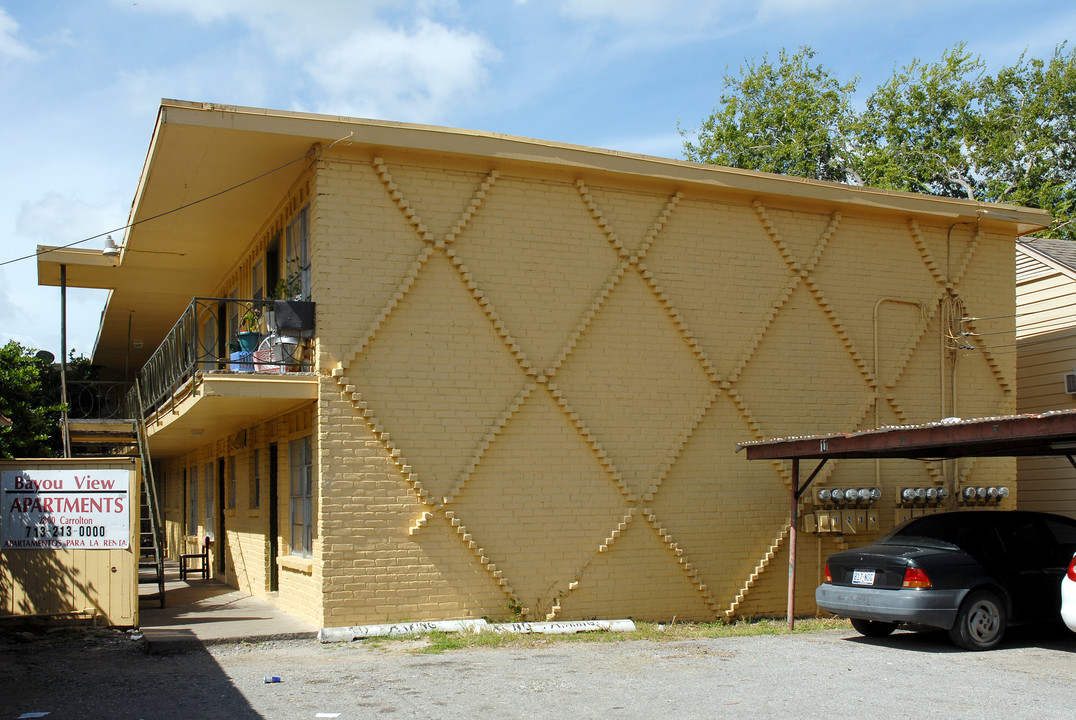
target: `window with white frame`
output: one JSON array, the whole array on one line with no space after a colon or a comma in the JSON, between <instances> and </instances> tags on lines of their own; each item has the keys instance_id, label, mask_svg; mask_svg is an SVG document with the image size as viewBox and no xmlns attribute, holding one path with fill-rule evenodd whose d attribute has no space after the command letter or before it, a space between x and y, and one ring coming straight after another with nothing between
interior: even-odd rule
<instances>
[{"instance_id":1,"label":"window with white frame","mask_svg":"<svg viewBox=\"0 0 1076 720\"><path fill-rule=\"evenodd\" d=\"M226 330L228 338L234 338L240 327L240 306L237 301L239 297L238 287L234 287L229 293L227 299L231 301L227 305L227 321Z\"/></svg>"},{"instance_id":2,"label":"window with white frame","mask_svg":"<svg viewBox=\"0 0 1076 720\"><path fill-rule=\"evenodd\" d=\"M188 514L188 535L196 535L198 530L198 471L196 465L189 468L188 485L188 503L189 507Z\"/></svg>"},{"instance_id":3,"label":"window with white frame","mask_svg":"<svg viewBox=\"0 0 1076 720\"><path fill-rule=\"evenodd\" d=\"M249 481L249 486L248 507L251 509L256 509L260 507L260 466L261 454L259 448L254 448L250 455L250 466L248 475Z\"/></svg>"},{"instance_id":4,"label":"window with white frame","mask_svg":"<svg viewBox=\"0 0 1076 720\"><path fill-rule=\"evenodd\" d=\"M203 363L215 361L218 357L217 346L218 326L217 319L215 315L216 307L214 306L213 312L203 312L200 324L200 337L197 342L199 353L198 359ZM198 369L204 369L204 364Z\"/></svg>"},{"instance_id":5,"label":"window with white frame","mask_svg":"<svg viewBox=\"0 0 1076 720\"><path fill-rule=\"evenodd\" d=\"M236 509L237 493L237 481L235 455L228 457L228 491L227 508L232 509Z\"/></svg>"},{"instance_id":6,"label":"window with white frame","mask_svg":"<svg viewBox=\"0 0 1076 720\"><path fill-rule=\"evenodd\" d=\"M291 441L289 446L290 494L290 554L304 557L311 557L313 532L312 514L313 508L312 452L311 438L309 436Z\"/></svg>"},{"instance_id":7,"label":"window with white frame","mask_svg":"<svg viewBox=\"0 0 1076 720\"><path fill-rule=\"evenodd\" d=\"M215 539L214 524L215 505L214 492L214 480L213 463L209 462L204 464L205 496L205 525L206 535L211 539Z\"/></svg>"},{"instance_id":8,"label":"window with white frame","mask_svg":"<svg viewBox=\"0 0 1076 720\"><path fill-rule=\"evenodd\" d=\"M285 275L289 277L297 272L301 281L301 295L303 300L311 300L311 268L309 254L308 205L298 212L294 218L288 223L286 230L286 260Z\"/></svg>"},{"instance_id":9,"label":"window with white frame","mask_svg":"<svg viewBox=\"0 0 1076 720\"><path fill-rule=\"evenodd\" d=\"M252 291L251 298L255 300L262 300L264 296L265 280L263 259L259 257L253 263L251 275L251 283Z\"/></svg>"}]
</instances>

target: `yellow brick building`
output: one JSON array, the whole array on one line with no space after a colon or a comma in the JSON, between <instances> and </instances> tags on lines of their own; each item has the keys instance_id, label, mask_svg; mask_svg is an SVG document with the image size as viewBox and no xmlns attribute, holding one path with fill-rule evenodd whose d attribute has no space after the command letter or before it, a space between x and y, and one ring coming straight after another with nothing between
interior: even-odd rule
<instances>
[{"instance_id":1,"label":"yellow brick building","mask_svg":"<svg viewBox=\"0 0 1076 720\"><path fill-rule=\"evenodd\" d=\"M476 132L165 100L118 258L90 250L53 251L40 260L41 283L55 284L61 263L70 285L111 288L94 359L118 376L142 368L140 386L172 556L209 533L216 577L321 626L470 617L712 619L784 613L787 578L788 467L745 461L735 444L754 439L1008 413L1015 410L1015 355L989 352L974 336L975 318L1014 316L1014 238L1048 222L1042 211L872 190ZM901 487L997 482L1014 474L1011 460L946 463L847 461L829 465L815 487L879 487L878 524L860 537L837 533L801 533L798 607L810 612L821 559L893 526ZM225 349L248 305L258 308L288 276L316 306L315 330L300 342L298 360L269 352L280 336L260 317L257 355Z\"/></svg>"}]
</instances>

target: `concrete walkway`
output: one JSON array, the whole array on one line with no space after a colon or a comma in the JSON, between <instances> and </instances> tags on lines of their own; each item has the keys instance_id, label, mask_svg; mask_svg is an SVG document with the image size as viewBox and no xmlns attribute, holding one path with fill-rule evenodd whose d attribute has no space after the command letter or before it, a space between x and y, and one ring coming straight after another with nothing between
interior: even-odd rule
<instances>
[{"instance_id":1,"label":"concrete walkway","mask_svg":"<svg viewBox=\"0 0 1076 720\"><path fill-rule=\"evenodd\" d=\"M287 614L265 602L214 580L179 580L177 563L165 563L165 608L158 607L156 601L142 601L140 609L140 628L151 653L181 652L213 643L278 639L315 638L318 630L304 621ZM142 593L153 592L156 588L144 584Z\"/></svg>"}]
</instances>

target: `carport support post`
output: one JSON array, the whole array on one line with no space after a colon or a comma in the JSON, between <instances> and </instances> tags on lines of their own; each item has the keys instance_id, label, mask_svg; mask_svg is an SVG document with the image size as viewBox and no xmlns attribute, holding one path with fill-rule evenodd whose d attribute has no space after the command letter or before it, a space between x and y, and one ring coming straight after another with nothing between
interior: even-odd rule
<instances>
[{"instance_id":1,"label":"carport support post","mask_svg":"<svg viewBox=\"0 0 1076 720\"><path fill-rule=\"evenodd\" d=\"M796 557L798 540L797 530L798 522L798 503L801 496L809 487L815 478L827 462L827 458L822 458L818 465L812 472L801 488L799 484L799 458L792 458L792 479L789 540L789 574L787 608L787 629L791 632L794 628Z\"/></svg>"},{"instance_id":2,"label":"carport support post","mask_svg":"<svg viewBox=\"0 0 1076 720\"><path fill-rule=\"evenodd\" d=\"M799 458L792 458L792 482L790 515L788 584L787 607L787 628L789 632L793 631L794 626L796 567L798 512L799 488Z\"/></svg>"},{"instance_id":3,"label":"carport support post","mask_svg":"<svg viewBox=\"0 0 1076 720\"><path fill-rule=\"evenodd\" d=\"M67 388L66 380L67 364L67 338L66 334L67 300L66 264L60 264L61 306L61 354L60 361L61 401L61 438L63 446L63 457L69 459L72 455L68 421Z\"/></svg>"}]
</instances>

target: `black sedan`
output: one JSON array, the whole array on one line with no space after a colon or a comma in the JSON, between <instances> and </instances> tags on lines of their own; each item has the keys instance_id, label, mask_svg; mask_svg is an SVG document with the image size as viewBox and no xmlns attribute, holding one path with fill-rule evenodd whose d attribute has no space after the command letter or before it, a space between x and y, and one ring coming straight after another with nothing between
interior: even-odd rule
<instances>
[{"instance_id":1,"label":"black sedan","mask_svg":"<svg viewBox=\"0 0 1076 720\"><path fill-rule=\"evenodd\" d=\"M870 637L883 637L893 632L900 624L945 628L956 645L969 650L988 650L999 644L1008 624L1055 621L1060 615L1060 582L1076 549L1076 520L1057 515L1020 511L961 511L920 516L900 525L869 546L834 554L827 560L824 583L816 589L816 602L821 609L850 619L857 632Z\"/></svg>"}]
</instances>

